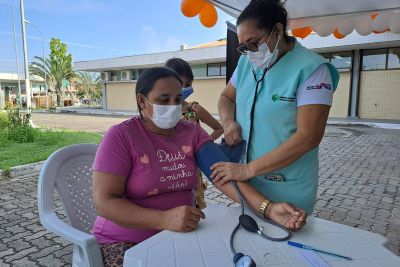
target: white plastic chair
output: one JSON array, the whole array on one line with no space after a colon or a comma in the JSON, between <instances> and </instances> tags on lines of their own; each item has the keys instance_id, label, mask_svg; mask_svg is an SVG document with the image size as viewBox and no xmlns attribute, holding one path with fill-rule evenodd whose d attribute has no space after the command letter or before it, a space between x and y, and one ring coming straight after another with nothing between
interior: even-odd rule
<instances>
[{"instance_id":1,"label":"white plastic chair","mask_svg":"<svg viewBox=\"0 0 400 267\"><path fill-rule=\"evenodd\" d=\"M72 266L89 266L102 267L103 263L100 249L95 237L90 234L96 215L92 197L92 166L97 148L97 144L78 144L65 147L58 150L49 157L42 168L38 183L38 207L40 220L43 226L48 230L73 243L73 257ZM62 221L56 214L54 208L54 195L56 189L63 204L64 208L69 224Z\"/></svg>"}]
</instances>

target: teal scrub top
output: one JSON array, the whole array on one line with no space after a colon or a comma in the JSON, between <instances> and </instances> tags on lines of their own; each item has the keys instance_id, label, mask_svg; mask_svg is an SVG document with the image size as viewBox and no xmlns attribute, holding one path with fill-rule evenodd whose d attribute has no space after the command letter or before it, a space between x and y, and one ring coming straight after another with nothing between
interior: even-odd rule
<instances>
[{"instance_id":1,"label":"teal scrub top","mask_svg":"<svg viewBox=\"0 0 400 267\"><path fill-rule=\"evenodd\" d=\"M280 58L266 73L259 86L254 109L254 115L251 119L251 112L256 88L256 79L260 80L264 71L256 71L253 76L253 70L248 58L245 54L240 58L237 69L236 104L236 120L242 129L242 138L247 141L248 162L255 160L270 152L289 139L297 130L296 122L297 118L296 91L298 87L304 83L321 64L327 64L331 73L333 85L331 90L336 90L340 76L335 68L321 56L303 47L296 41L293 49ZM316 199L319 167L318 147L305 154L288 166L273 172L251 178L249 182L271 200L277 202L289 202L305 210L309 215L313 211ZM272 175L278 175L284 176L284 181L278 181L271 179ZM251 120L253 120L252 135L249 143Z\"/></svg>"}]
</instances>

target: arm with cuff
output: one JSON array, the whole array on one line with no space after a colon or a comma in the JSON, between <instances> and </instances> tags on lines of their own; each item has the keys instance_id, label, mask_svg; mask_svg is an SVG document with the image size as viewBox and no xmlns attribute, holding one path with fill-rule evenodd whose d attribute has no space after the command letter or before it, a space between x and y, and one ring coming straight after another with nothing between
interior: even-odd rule
<instances>
[{"instance_id":1,"label":"arm with cuff","mask_svg":"<svg viewBox=\"0 0 400 267\"><path fill-rule=\"evenodd\" d=\"M260 213L264 217L272 220L292 230L300 229L305 223L306 215L305 211L298 209L294 206L288 203L276 203L270 202L266 197L247 182L237 182L238 187L245 199L244 199L250 208L252 208L255 213ZM224 161L229 161L229 159L219 147L212 142L207 142L201 146L196 155L197 165L211 182L211 171L210 167L217 162ZM240 199L232 183L227 183L223 185L214 184L218 189L234 201L240 203Z\"/></svg>"}]
</instances>

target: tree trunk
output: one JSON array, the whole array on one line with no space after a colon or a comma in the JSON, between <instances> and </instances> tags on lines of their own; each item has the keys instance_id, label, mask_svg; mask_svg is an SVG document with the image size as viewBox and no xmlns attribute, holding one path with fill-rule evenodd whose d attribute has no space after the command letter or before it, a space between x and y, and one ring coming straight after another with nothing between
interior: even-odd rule
<instances>
[{"instance_id":1,"label":"tree trunk","mask_svg":"<svg viewBox=\"0 0 400 267\"><path fill-rule=\"evenodd\" d=\"M57 101L57 105L58 107L62 107L64 105L60 105L62 104L61 101L61 88L56 88Z\"/></svg>"}]
</instances>

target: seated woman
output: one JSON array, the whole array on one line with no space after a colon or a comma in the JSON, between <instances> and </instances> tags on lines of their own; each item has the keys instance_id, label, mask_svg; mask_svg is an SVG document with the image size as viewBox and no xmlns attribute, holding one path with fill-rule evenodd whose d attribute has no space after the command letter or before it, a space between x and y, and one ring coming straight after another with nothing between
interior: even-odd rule
<instances>
[{"instance_id":1,"label":"seated woman","mask_svg":"<svg viewBox=\"0 0 400 267\"><path fill-rule=\"evenodd\" d=\"M174 71L167 68L151 68L142 73L136 84L136 97L140 115L112 127L105 135L99 146L93 166L93 197L98 215L93 228L93 234L100 245L105 266L122 266L125 251L162 230L185 232L193 231L197 228L200 220L205 218L204 212L194 206L195 190L197 185L195 156L201 146L212 141L205 131L197 124L180 120L182 103L182 84L180 78ZM287 203L271 203L265 210L263 215L291 229L299 229L304 225L306 216L304 212ZM265 197L245 182L239 182L240 188L252 208L258 210ZM226 184L218 188L235 200L239 201L231 184Z\"/></svg>"}]
</instances>

